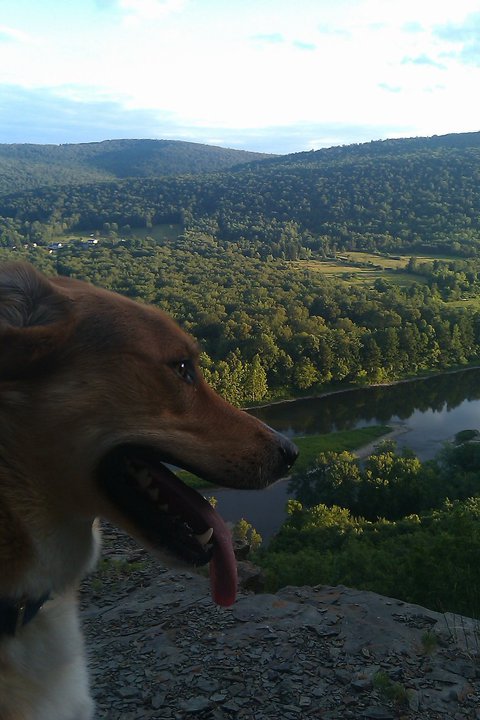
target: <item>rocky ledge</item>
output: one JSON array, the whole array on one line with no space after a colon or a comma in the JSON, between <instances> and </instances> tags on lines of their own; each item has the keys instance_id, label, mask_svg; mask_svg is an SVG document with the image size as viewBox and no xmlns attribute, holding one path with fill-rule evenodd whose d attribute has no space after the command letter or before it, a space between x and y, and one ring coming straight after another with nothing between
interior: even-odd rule
<instances>
[{"instance_id":1,"label":"rocky ledge","mask_svg":"<svg viewBox=\"0 0 480 720\"><path fill-rule=\"evenodd\" d=\"M401 601L342 587L288 587L274 594L240 593L237 603L227 610L212 605L207 578L187 572L167 570L114 530L107 527L103 560L98 571L82 585L82 616L87 642L93 690L97 704L96 720L242 720L367 719L480 720L480 667L479 626L475 620L450 614L441 614Z\"/></svg>"}]
</instances>

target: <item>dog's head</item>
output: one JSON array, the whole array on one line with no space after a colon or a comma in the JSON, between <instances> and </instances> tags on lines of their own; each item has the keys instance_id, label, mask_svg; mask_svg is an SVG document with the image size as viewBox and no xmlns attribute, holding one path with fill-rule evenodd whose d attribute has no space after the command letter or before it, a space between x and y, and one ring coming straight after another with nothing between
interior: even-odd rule
<instances>
[{"instance_id":1,"label":"dog's head","mask_svg":"<svg viewBox=\"0 0 480 720\"><path fill-rule=\"evenodd\" d=\"M296 458L297 450L290 442L248 414L230 406L207 385L198 366L198 348L194 341L161 311L79 281L66 278L47 279L28 265L14 262L0 267L0 400L7 414L9 440L17 477L37 476L41 495L48 503L48 511L106 517L153 550L165 549L173 555L195 563L211 562L215 600L221 604L231 604L235 594L235 573L229 533L220 517L203 497L182 483L167 466L184 468L213 483L240 488L262 488L285 474Z\"/></svg>"}]
</instances>

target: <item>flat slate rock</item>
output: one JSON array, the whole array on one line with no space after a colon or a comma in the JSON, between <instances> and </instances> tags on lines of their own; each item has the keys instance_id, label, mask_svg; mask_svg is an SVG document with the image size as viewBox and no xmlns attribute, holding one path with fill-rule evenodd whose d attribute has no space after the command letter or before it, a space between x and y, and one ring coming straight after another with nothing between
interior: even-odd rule
<instances>
[{"instance_id":1,"label":"flat slate rock","mask_svg":"<svg viewBox=\"0 0 480 720\"><path fill-rule=\"evenodd\" d=\"M201 720L309 720L373 719L480 720L480 692L478 623L470 618L438 613L377 594L342 587L287 587L275 594L241 594L233 608L223 609L211 603L208 578L185 571L165 569L122 534L107 526L105 531L103 568L85 581L81 589L82 619L87 641L92 688L97 704L96 720L181 720L192 717ZM430 643L423 642L427 631Z\"/></svg>"}]
</instances>

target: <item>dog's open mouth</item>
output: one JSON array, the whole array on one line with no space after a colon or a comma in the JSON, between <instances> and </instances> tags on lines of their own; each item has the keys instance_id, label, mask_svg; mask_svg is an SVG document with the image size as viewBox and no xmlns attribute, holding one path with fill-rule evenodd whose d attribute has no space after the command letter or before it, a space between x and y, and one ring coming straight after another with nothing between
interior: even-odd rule
<instances>
[{"instance_id":1,"label":"dog's open mouth","mask_svg":"<svg viewBox=\"0 0 480 720\"><path fill-rule=\"evenodd\" d=\"M213 600L219 605L228 606L235 601L237 585L236 565L230 533L223 520L206 499L184 483L164 465L157 453L148 448L129 445L122 445L109 452L101 461L98 468L98 477L100 484L110 499L135 525L146 540L154 547L165 548L183 560L195 565L210 563L210 574Z\"/></svg>"}]
</instances>

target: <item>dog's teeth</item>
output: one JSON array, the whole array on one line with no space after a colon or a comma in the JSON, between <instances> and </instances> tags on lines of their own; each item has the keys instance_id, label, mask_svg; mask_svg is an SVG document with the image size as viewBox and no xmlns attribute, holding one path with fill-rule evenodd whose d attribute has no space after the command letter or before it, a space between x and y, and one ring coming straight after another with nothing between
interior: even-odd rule
<instances>
[{"instance_id":1,"label":"dog's teeth","mask_svg":"<svg viewBox=\"0 0 480 720\"><path fill-rule=\"evenodd\" d=\"M213 535L213 528L210 528L201 534L195 535L196 538L201 545L205 545L209 543Z\"/></svg>"}]
</instances>

